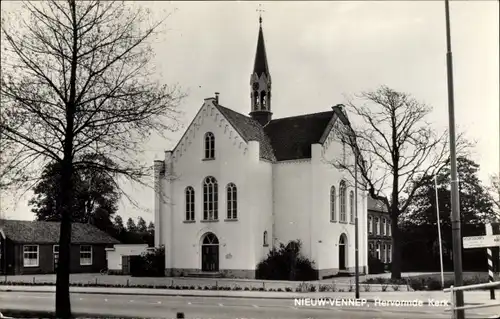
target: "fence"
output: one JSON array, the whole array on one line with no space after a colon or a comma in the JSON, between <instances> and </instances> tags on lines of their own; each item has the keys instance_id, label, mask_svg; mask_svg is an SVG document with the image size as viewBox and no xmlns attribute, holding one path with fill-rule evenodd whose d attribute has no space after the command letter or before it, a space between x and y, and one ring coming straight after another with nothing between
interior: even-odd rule
<instances>
[{"instance_id":1,"label":"fence","mask_svg":"<svg viewBox=\"0 0 500 319\"><path fill-rule=\"evenodd\" d=\"M452 318L454 319L456 318L456 314L458 310L466 310L484 308L495 307L499 307L500 303L491 304L483 303L485 304L456 307L456 291L464 291L481 289L490 288L496 288L500 287L500 281L496 282L470 285L466 286L456 287L452 286L449 288L443 290L445 293L448 292L451 294L452 306L451 308L446 309L446 311L452 311ZM500 314L499 316L491 318L500 318Z\"/></svg>"},{"instance_id":2,"label":"fence","mask_svg":"<svg viewBox=\"0 0 500 319\"><path fill-rule=\"evenodd\" d=\"M71 274L70 279L71 284L75 285L108 286L148 288L163 288L167 287L177 289L184 289L239 290L292 291L294 292L301 288L314 286L316 291L333 292L345 292L354 291L355 285L354 278L338 278L327 280L304 282L261 280L229 278L165 277L137 277L112 275L102 276L98 274ZM360 278L360 290L364 292L399 291L408 291L412 289L407 285L380 284L376 283L361 283L368 277ZM15 276L11 281L7 279L7 283L28 284L38 285L49 284L55 284L56 278L54 275L43 275L33 276L25 275L23 276Z\"/></svg>"}]
</instances>

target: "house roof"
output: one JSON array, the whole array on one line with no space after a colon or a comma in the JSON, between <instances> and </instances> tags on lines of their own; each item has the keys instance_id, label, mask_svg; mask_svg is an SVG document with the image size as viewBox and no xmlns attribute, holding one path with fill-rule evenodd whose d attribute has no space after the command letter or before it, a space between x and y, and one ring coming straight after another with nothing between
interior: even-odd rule
<instances>
[{"instance_id":1,"label":"house roof","mask_svg":"<svg viewBox=\"0 0 500 319\"><path fill-rule=\"evenodd\" d=\"M382 212L387 212L387 209L384 203L380 200L373 199L372 197L368 197L368 210Z\"/></svg>"},{"instance_id":2,"label":"house roof","mask_svg":"<svg viewBox=\"0 0 500 319\"><path fill-rule=\"evenodd\" d=\"M2 219L0 222L0 230L4 235L6 237L16 243L45 244L56 244L59 242L60 226L60 222L32 221L10 220ZM92 225L80 223L72 223L72 237L71 242L75 244L116 244L120 243L119 241Z\"/></svg>"},{"instance_id":3,"label":"house roof","mask_svg":"<svg viewBox=\"0 0 500 319\"><path fill-rule=\"evenodd\" d=\"M220 105L215 104L218 109L242 137L246 141L250 141L254 140L260 142L260 157L272 161L278 161L311 158L311 144L319 143L322 136L329 124L336 110L277 119L272 120L264 127L250 117L242 114Z\"/></svg>"}]
</instances>

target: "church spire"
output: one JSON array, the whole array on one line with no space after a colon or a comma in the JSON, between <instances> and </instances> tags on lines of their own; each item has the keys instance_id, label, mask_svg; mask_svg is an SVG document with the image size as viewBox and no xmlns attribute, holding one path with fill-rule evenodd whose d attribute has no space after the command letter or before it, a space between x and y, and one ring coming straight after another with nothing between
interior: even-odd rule
<instances>
[{"instance_id":1,"label":"church spire","mask_svg":"<svg viewBox=\"0 0 500 319\"><path fill-rule=\"evenodd\" d=\"M255 56L254 71L259 77L263 74L265 74L269 77L269 71L266 52L263 32L262 25L262 16L259 16L259 32L258 37L256 54Z\"/></svg>"},{"instance_id":2,"label":"church spire","mask_svg":"<svg viewBox=\"0 0 500 319\"><path fill-rule=\"evenodd\" d=\"M259 13L259 30L253 71L250 82L251 88L251 116L262 125L266 125L270 121L272 116L271 109L271 78L269 70L266 51L262 25L262 9L258 9Z\"/></svg>"}]
</instances>

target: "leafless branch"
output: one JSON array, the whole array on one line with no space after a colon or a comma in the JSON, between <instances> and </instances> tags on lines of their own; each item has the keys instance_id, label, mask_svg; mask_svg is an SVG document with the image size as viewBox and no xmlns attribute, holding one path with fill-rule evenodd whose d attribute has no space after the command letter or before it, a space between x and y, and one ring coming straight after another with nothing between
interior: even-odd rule
<instances>
[{"instance_id":1,"label":"leafless branch","mask_svg":"<svg viewBox=\"0 0 500 319\"><path fill-rule=\"evenodd\" d=\"M184 95L179 88L152 81L154 73L150 63L153 54L149 41L168 16L152 23L146 10L131 10L127 4L120 2L84 1L76 3L76 21L72 16L69 2L48 1L44 3L32 2L24 3L24 14L14 15L2 22L2 54L0 135L3 144L10 147L3 152L0 168L0 186L14 185L27 180L23 173L28 170L40 172L39 168L50 161L62 162L64 155L64 147L68 132L67 111L70 104L75 106L72 134L74 169L100 165L82 160L87 154L96 152L113 160L117 166L113 168L103 167L113 174L123 175L140 184L152 173L147 171L148 166L136 160L136 154L140 154L152 132L165 136L178 128L179 104ZM77 65L74 80L76 90L73 101L70 100L71 74L72 63ZM76 53L72 45L76 40Z\"/></svg>"},{"instance_id":2,"label":"leafless branch","mask_svg":"<svg viewBox=\"0 0 500 319\"><path fill-rule=\"evenodd\" d=\"M430 123L425 120L431 111L430 107L418 101L406 93L397 92L384 86L373 92L365 92L355 96L359 100L355 102L353 98L347 98L346 108L351 116L351 128L339 131L336 136L338 140L359 151L362 159L358 163L358 173L367 184L367 188L371 196L384 202L388 211L392 212L392 218L397 219L400 214L406 211L416 192L425 182L421 177L433 176L449 161L448 132L436 134ZM457 148L460 155L470 149L471 145L461 134L457 140ZM353 176L354 162L340 164L338 159L334 165L347 171ZM393 204L396 210L392 209Z\"/></svg>"}]
</instances>

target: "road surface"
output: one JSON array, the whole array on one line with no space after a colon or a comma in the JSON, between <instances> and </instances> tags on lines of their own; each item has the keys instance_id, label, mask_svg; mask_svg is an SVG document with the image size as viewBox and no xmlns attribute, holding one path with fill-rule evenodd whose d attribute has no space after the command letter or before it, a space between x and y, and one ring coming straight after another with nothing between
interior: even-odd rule
<instances>
[{"instance_id":1,"label":"road surface","mask_svg":"<svg viewBox=\"0 0 500 319\"><path fill-rule=\"evenodd\" d=\"M444 312L445 306L397 307L383 307L368 303L363 306L320 306L314 307L294 306L294 300L266 299L224 298L212 297L172 297L116 295L82 294L73 293L71 296L73 313L85 313L90 316L97 315L119 316L141 318L176 318L176 312L183 312L186 319L330 319L334 318L347 319L380 319L384 318L395 319L439 319L450 318L450 314ZM0 312L10 309L20 309L36 311L54 311L54 293L0 292ZM474 316L468 312L467 318L486 318L496 312L491 309L477 309Z\"/></svg>"}]
</instances>

